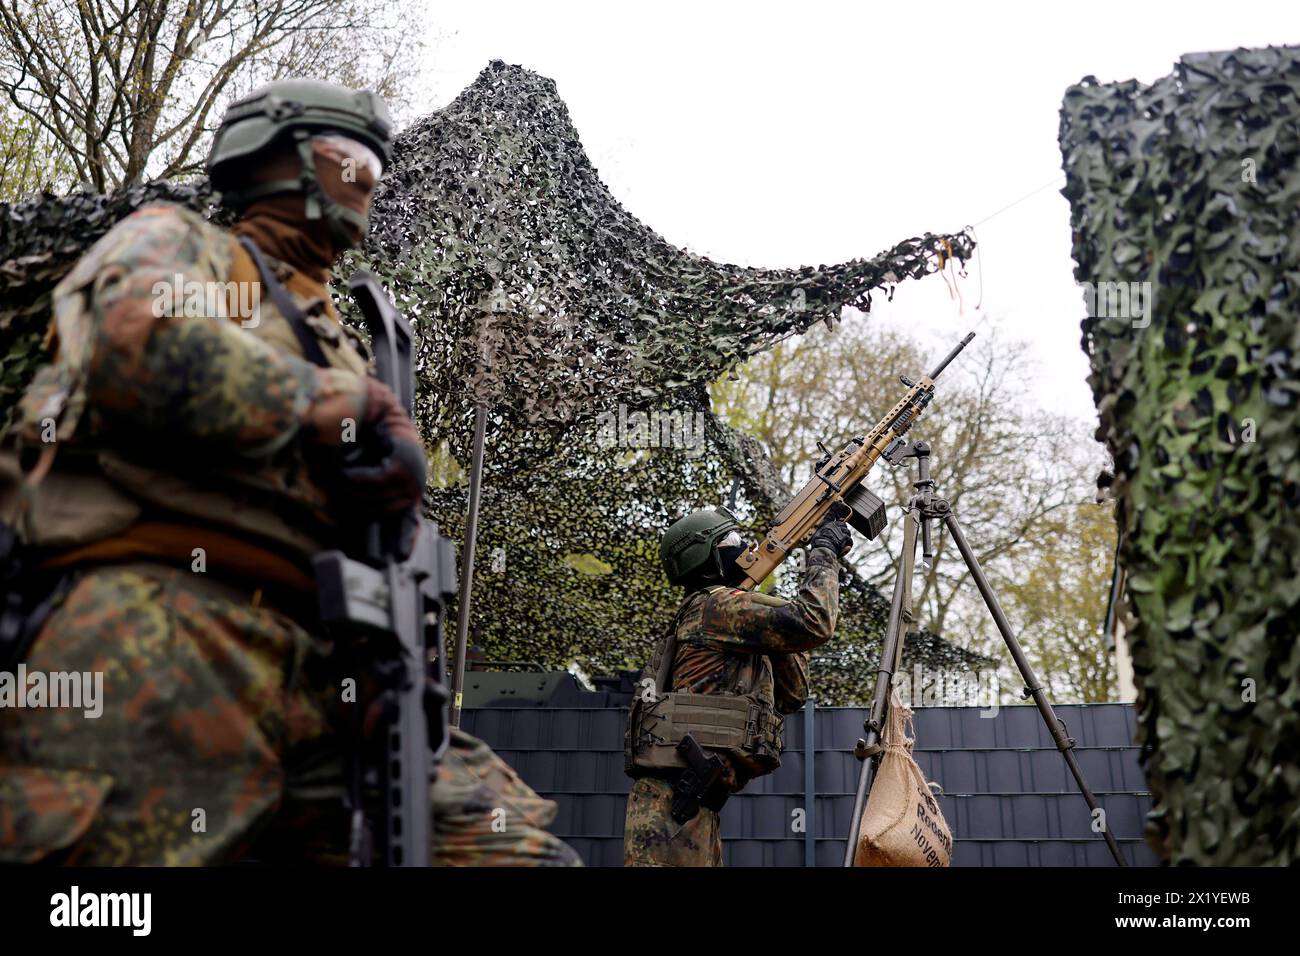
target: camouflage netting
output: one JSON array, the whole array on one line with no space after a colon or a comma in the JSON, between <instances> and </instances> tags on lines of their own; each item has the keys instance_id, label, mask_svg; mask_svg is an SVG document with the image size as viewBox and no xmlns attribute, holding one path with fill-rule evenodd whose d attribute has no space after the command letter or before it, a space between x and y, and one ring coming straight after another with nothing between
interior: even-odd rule
<instances>
[{"instance_id":1,"label":"camouflage netting","mask_svg":"<svg viewBox=\"0 0 1300 956\"><path fill-rule=\"evenodd\" d=\"M1154 304L1148 318L1100 308L1082 324L1103 439L1114 456L1123 563L1128 571L1127 624L1140 696L1140 737L1155 798L1147 833L1171 863L1294 864L1300 860L1300 525L1297 521L1300 407L1300 47L1184 56L1172 75L1146 87L1133 82L1100 85L1090 77L1067 92L1062 113L1061 138L1079 281L1150 283Z\"/></svg>"},{"instance_id":2,"label":"camouflage netting","mask_svg":"<svg viewBox=\"0 0 1300 956\"><path fill-rule=\"evenodd\" d=\"M737 511L757 523L771 517L787 494L759 446L711 415L706 386L721 373L785 336L837 318L845 305L869 309L872 292L968 258L974 245L968 234L914 238L872 259L814 268L767 270L719 264L671 246L617 204L586 157L552 80L495 61L454 102L407 129L396 142L393 167L380 189L368 244L338 275L360 266L376 271L411 318L419 340L419 421L446 484L430 492L429 511L456 540L462 534L472 425L476 404L490 409L471 637L493 659L534 661L553 668L576 662L590 675L639 666L681 595L668 587L657 564L657 536L681 512L737 496ZM132 208L159 196L206 210L206 187L153 184L110 197L84 196L12 207L0 213L0 327L12 338L0 375L5 402L31 373L32 342L43 326L49 289L83 249ZM856 578L844 600L840 636L814 671L814 691L823 702L867 697L888 602ZM912 644L913 658L935 667L968 667L979 661L928 633ZM638 411L686 428L636 430Z\"/></svg>"}]
</instances>

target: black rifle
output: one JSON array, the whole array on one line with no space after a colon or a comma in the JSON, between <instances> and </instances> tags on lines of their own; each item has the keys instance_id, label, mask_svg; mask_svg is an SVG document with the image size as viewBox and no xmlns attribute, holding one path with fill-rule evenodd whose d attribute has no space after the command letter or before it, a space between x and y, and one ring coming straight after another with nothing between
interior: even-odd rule
<instances>
[{"instance_id":1,"label":"black rifle","mask_svg":"<svg viewBox=\"0 0 1300 956\"><path fill-rule=\"evenodd\" d=\"M364 770L379 789L379 828L384 866L428 866L431 846L430 786L437 763L446 748L449 734L447 676L442 636L445 604L457 592L456 558L453 543L439 535L437 524L420 516L411 555L401 558L402 521L376 522L366 527L355 558L337 550L321 553L313 561L323 625L336 641L346 642L354 655L361 649L380 682L383 718L367 768L356 755L350 790L352 817L350 856L353 866L370 865L372 856L362 804ZM349 280L349 289L363 314L376 358L376 377L391 388L408 412L413 410L414 390L411 329L373 275L359 271ZM436 655L432 675L428 656Z\"/></svg>"}]
</instances>

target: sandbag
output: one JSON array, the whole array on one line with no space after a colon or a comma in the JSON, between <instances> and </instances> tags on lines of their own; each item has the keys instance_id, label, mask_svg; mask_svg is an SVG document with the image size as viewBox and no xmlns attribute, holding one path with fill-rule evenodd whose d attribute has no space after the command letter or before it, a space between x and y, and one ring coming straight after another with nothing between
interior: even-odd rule
<instances>
[{"instance_id":1,"label":"sandbag","mask_svg":"<svg viewBox=\"0 0 1300 956\"><path fill-rule=\"evenodd\" d=\"M929 784L912 756L913 738L908 735L906 724L913 715L893 690L883 741L885 747L862 818L854 865L865 867L946 867L950 865L952 836Z\"/></svg>"}]
</instances>

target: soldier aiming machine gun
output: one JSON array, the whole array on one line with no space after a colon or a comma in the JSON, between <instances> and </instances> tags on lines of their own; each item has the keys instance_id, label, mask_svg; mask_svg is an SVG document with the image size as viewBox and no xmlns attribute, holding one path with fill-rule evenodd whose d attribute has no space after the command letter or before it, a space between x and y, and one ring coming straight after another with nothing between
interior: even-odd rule
<instances>
[{"instance_id":1,"label":"soldier aiming machine gun","mask_svg":"<svg viewBox=\"0 0 1300 956\"><path fill-rule=\"evenodd\" d=\"M747 579L738 586L747 590L759 585L796 549L806 543L824 517L838 501L850 508L848 523L869 539L876 537L885 525L885 504L861 484L877 460L884 457L893 464L899 464L905 446L902 437L918 419L933 397L936 379L976 335L972 331L946 356L930 374L915 383L905 376L899 377L909 391L869 433L853 438L833 457L819 441L823 456L814 470L814 475L775 518L763 540L752 545L735 562L746 571Z\"/></svg>"},{"instance_id":2,"label":"soldier aiming machine gun","mask_svg":"<svg viewBox=\"0 0 1300 956\"><path fill-rule=\"evenodd\" d=\"M1073 751L1076 743L1048 701L1044 687L1028 661L948 501L937 494L930 470L930 446L922 441L904 442L903 437L933 398L935 380L975 336L972 331L921 382L900 379L910 390L868 434L853 438L833 457L818 443L823 454L812 477L775 518L763 540L747 548L735 562L748 574L741 588L755 588L797 548L806 543L826 514L840 502L849 507L848 523L871 540L885 527L884 504L860 484L874 463L882 457L896 467L912 457L918 460L918 477L904 522L904 541L871 704L864 725L865 736L858 740L853 753L862 761L843 865L853 867L861 821L883 749L882 740L893 677L903 657L905 607L910 610L911 583L918 537L927 563L933 556L932 525L937 523L948 529L1025 683L1024 697L1034 702L1091 812L1094 830L1099 829L1116 864L1127 865L1116 839L1105 823L1105 814L1087 784Z\"/></svg>"}]
</instances>

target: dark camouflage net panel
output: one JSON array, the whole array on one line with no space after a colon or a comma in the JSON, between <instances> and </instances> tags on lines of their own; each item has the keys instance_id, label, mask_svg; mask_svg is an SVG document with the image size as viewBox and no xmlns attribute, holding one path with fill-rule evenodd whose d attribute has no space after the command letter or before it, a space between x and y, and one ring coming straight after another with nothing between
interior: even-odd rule
<instances>
[{"instance_id":1,"label":"dark camouflage net panel","mask_svg":"<svg viewBox=\"0 0 1300 956\"><path fill-rule=\"evenodd\" d=\"M1173 863L1253 865L1300 863L1300 522L1296 437L1300 429L1300 115L1300 47L1184 56L1172 75L1146 87L1133 82L1100 85L1090 77L1066 93L1060 135L1080 282L1151 283L1151 310L1137 317L1098 307L1081 326L1103 438L1114 458L1123 562L1128 574L1126 621L1140 694L1139 734L1154 795L1148 836Z\"/></svg>"},{"instance_id":2,"label":"dark camouflage net panel","mask_svg":"<svg viewBox=\"0 0 1300 956\"><path fill-rule=\"evenodd\" d=\"M576 662L592 676L643 666L682 594L668 585L658 564L658 536L680 513L734 499L740 516L756 525L771 518L788 494L759 445L711 415L706 385L747 357L820 321L835 321L847 304L868 310L873 292L969 259L974 244L967 233L911 239L874 258L801 269L759 269L720 264L673 247L620 207L585 155L552 80L495 61L455 101L412 126L396 139L393 165L380 186L367 245L335 271L341 277L362 266L378 274L414 324L418 345L418 420L445 485L430 491L428 512L458 541L463 532L474 408L481 402L490 410L470 638L491 659L535 662L554 669ZM107 197L81 196L0 209L0 326L9 342L0 372L0 396L7 406L33 369L33 343L44 327L49 290L80 253L127 211L161 197L211 213L206 186L152 184ZM813 693L825 703L869 699L888 600L854 578L842 603L841 632L812 672ZM973 668L983 661L925 633L912 643L912 658L931 667ZM688 427L672 447L628 447L662 445L665 432L629 435L619 422L640 410Z\"/></svg>"}]
</instances>

